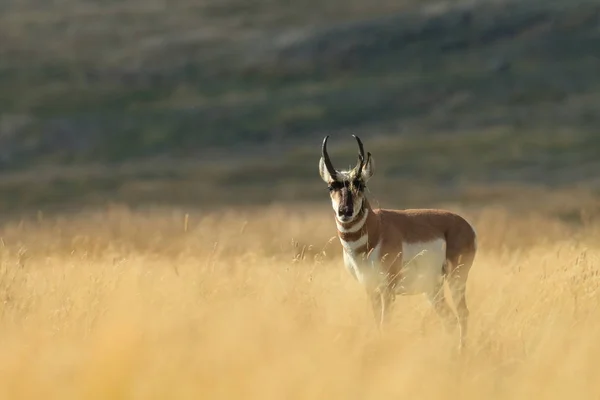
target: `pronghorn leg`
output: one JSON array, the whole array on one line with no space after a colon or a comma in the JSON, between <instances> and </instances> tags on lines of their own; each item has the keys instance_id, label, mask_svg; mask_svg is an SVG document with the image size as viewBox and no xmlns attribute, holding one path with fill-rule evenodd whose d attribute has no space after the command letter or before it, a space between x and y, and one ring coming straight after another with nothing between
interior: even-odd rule
<instances>
[{"instance_id":1,"label":"pronghorn leg","mask_svg":"<svg viewBox=\"0 0 600 400\"><path fill-rule=\"evenodd\" d=\"M373 290L370 294L370 300L375 319L379 329L382 330L384 325L386 324L389 319L392 310L395 297L393 291L386 287Z\"/></svg>"},{"instance_id":2,"label":"pronghorn leg","mask_svg":"<svg viewBox=\"0 0 600 400\"><path fill-rule=\"evenodd\" d=\"M460 334L459 349L464 349L467 343L468 329L469 311L466 300L466 284L468 277L469 271L473 262L474 255L459 257L459 259L452 263L451 271L447 276L449 287L458 316L458 320L460 328Z\"/></svg>"},{"instance_id":3,"label":"pronghorn leg","mask_svg":"<svg viewBox=\"0 0 600 400\"><path fill-rule=\"evenodd\" d=\"M428 300L432 305L437 314L440 318L447 333L451 333L455 331L458 321L456 316L447 302L445 296L444 292L443 283L440 283L440 285L436 287L436 289L431 292L427 293Z\"/></svg>"}]
</instances>

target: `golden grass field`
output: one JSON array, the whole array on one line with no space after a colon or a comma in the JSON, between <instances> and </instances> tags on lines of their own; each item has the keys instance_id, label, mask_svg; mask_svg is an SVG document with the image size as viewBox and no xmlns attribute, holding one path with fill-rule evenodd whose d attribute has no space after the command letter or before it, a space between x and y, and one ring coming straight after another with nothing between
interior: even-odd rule
<instances>
[{"instance_id":1,"label":"golden grass field","mask_svg":"<svg viewBox=\"0 0 600 400\"><path fill-rule=\"evenodd\" d=\"M600 395L600 294L599 290L600 225L590 216L573 225L554 218L490 207L463 211L478 231L480 250L470 276L467 294L471 312L470 347L461 358L456 353L457 336L448 335L424 297L399 297L389 329L379 336L363 291L344 269L331 212L326 201L314 207L272 206L255 210L230 210L207 213L177 209L132 210L119 206L76 214L5 222L0 228L0 294L1 298L0 361L0 398L5 399L533 399L597 399Z\"/></svg>"}]
</instances>

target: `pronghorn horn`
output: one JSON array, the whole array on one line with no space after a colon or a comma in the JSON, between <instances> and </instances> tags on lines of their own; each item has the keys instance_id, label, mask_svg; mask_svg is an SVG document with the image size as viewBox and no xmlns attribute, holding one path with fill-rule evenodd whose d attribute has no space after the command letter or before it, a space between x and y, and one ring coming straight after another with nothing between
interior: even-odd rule
<instances>
[{"instance_id":1,"label":"pronghorn horn","mask_svg":"<svg viewBox=\"0 0 600 400\"><path fill-rule=\"evenodd\" d=\"M366 160L363 164L363 166L368 164L371 158L371 153L369 152L367 152L367 156Z\"/></svg>"},{"instance_id":2,"label":"pronghorn horn","mask_svg":"<svg viewBox=\"0 0 600 400\"><path fill-rule=\"evenodd\" d=\"M364 147L362 142L358 136L354 135L352 135L357 141L359 149L359 155L357 164L355 168L356 170L357 168L357 176L360 176L362 172L362 169L365 163Z\"/></svg>"},{"instance_id":3,"label":"pronghorn horn","mask_svg":"<svg viewBox=\"0 0 600 400\"><path fill-rule=\"evenodd\" d=\"M331 176L333 178L335 178L337 174L335 168L334 168L329 156L327 152L327 143L329 136L328 134L324 139L323 141L322 148L322 156L324 160L325 165L328 172Z\"/></svg>"}]
</instances>

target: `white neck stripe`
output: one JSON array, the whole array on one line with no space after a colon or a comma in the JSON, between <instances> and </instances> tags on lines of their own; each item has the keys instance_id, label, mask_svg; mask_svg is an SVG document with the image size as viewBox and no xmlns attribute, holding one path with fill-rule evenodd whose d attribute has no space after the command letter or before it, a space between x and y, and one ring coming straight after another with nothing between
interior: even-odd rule
<instances>
[{"instance_id":1,"label":"white neck stripe","mask_svg":"<svg viewBox=\"0 0 600 400\"><path fill-rule=\"evenodd\" d=\"M337 218L337 215L336 218L336 224L339 232L346 233L353 233L359 231L364 225L368 216L368 210L364 209L363 215L357 223L349 228L345 228L342 224Z\"/></svg>"},{"instance_id":2,"label":"white neck stripe","mask_svg":"<svg viewBox=\"0 0 600 400\"><path fill-rule=\"evenodd\" d=\"M368 240L368 236L369 235L365 234L357 240L355 241L348 242L340 239L342 246L346 249L351 251L361 247L367 244Z\"/></svg>"}]
</instances>

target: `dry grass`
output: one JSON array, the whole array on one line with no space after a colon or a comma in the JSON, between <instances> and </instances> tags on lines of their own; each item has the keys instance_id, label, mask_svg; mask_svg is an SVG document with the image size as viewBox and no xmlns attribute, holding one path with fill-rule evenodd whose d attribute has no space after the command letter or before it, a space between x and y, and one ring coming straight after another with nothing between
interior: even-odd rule
<instances>
[{"instance_id":1,"label":"dry grass","mask_svg":"<svg viewBox=\"0 0 600 400\"><path fill-rule=\"evenodd\" d=\"M0 339L0 396L5 399L242 399L349 399L428 398L461 399L597 398L600 394L597 360L600 355L600 324L599 295L600 225L592 222L573 228L553 219L532 216L517 217L497 208L467 213L478 229L481 250L469 280L468 294L471 310L471 349L461 361L453 352L457 339L443 333L438 319L422 297L399 298L392 326L382 337L377 335L364 294L341 266L338 242L327 243L335 231L328 208L323 207L313 216L304 208L291 214L284 208L273 207L255 212L230 211L216 214L191 214L187 223L183 210L132 211L118 208L58 218L7 223L0 230L0 295L2 300Z\"/></svg>"}]
</instances>

